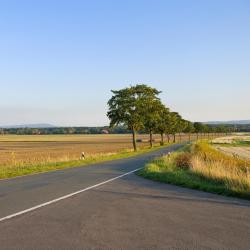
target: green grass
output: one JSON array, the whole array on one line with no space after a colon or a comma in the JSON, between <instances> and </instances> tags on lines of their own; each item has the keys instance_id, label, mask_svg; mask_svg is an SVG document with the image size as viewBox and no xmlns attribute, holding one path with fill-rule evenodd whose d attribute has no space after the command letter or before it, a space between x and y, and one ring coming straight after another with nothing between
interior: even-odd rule
<instances>
[{"instance_id":1,"label":"green grass","mask_svg":"<svg viewBox=\"0 0 250 250\"><path fill-rule=\"evenodd\" d=\"M69 168L82 166L86 166L97 163L119 159L121 159L136 156L145 153L151 152L159 149L163 147L161 146L155 146L151 149L152 148L143 148L135 152L128 150L124 150L120 152L111 154L99 154L95 156L92 156L83 160L75 160L71 161L59 162L44 163L27 165L11 166L0 166L0 179L4 179L9 178L20 176L51 171ZM164 146L169 146L170 144L166 145Z\"/></svg>"},{"instance_id":2,"label":"green grass","mask_svg":"<svg viewBox=\"0 0 250 250\"><path fill-rule=\"evenodd\" d=\"M178 152L172 154L170 158L166 157L158 158L147 164L144 169L138 172L138 175L149 179L162 182L181 186L185 187L223 195L250 199L250 190L249 181L244 175L242 168L241 161L237 162L233 158L231 162L228 156L221 155L221 153L215 150L206 143L202 147L202 149L194 149L194 146L190 147ZM190 151L190 159L200 157L204 157L202 160L203 165L198 167L197 166L185 168L178 167L176 163L176 159L180 154L184 154L184 151ZM204 167L208 167L210 171L205 171ZM231 174L225 175L225 171L231 172ZM237 174L235 174L235 169L237 169ZM229 166L228 164L232 164L234 166ZM212 167L216 165L216 169Z\"/></svg>"},{"instance_id":3,"label":"green grass","mask_svg":"<svg viewBox=\"0 0 250 250\"><path fill-rule=\"evenodd\" d=\"M250 141L239 140L235 140L233 144L233 146L250 146Z\"/></svg>"},{"instance_id":4,"label":"green grass","mask_svg":"<svg viewBox=\"0 0 250 250\"><path fill-rule=\"evenodd\" d=\"M212 144L226 147L230 147L245 146L250 146L250 141L244 140L233 140L233 142L231 143L212 143Z\"/></svg>"}]
</instances>

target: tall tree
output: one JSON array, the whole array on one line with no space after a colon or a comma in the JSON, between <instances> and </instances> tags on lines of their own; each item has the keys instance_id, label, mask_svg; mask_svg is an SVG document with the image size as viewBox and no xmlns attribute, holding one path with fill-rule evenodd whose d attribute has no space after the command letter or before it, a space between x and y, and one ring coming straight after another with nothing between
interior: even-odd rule
<instances>
[{"instance_id":1,"label":"tall tree","mask_svg":"<svg viewBox=\"0 0 250 250\"><path fill-rule=\"evenodd\" d=\"M185 130L188 124L187 125L187 121L181 118L179 119L178 120L177 131L179 134L179 140L182 141L182 136L181 132L182 134Z\"/></svg>"},{"instance_id":2,"label":"tall tree","mask_svg":"<svg viewBox=\"0 0 250 250\"><path fill-rule=\"evenodd\" d=\"M167 140L169 144L170 140L170 136L172 134L173 136L175 132L176 120L177 119L175 114L176 113L168 111L170 112L167 114L165 115L167 115L166 120L167 118L167 123L165 125L165 133L167 136ZM175 140L175 137L174 138Z\"/></svg>"},{"instance_id":3,"label":"tall tree","mask_svg":"<svg viewBox=\"0 0 250 250\"><path fill-rule=\"evenodd\" d=\"M182 119L178 112L171 112L172 114L170 115L172 115L171 119L172 121L171 132L173 136L174 137L173 142L176 142L176 133L178 133L181 129L182 128L181 125L181 119Z\"/></svg>"},{"instance_id":4,"label":"tall tree","mask_svg":"<svg viewBox=\"0 0 250 250\"><path fill-rule=\"evenodd\" d=\"M110 120L110 127L121 125L125 126L132 131L133 146L135 151L137 150L136 134L140 129L144 128L145 114L145 104L150 102L152 100L157 100L160 92L156 89L143 84L133 86L119 90L112 90L113 95L109 101L108 100L108 105L109 109L107 115Z\"/></svg>"},{"instance_id":5,"label":"tall tree","mask_svg":"<svg viewBox=\"0 0 250 250\"><path fill-rule=\"evenodd\" d=\"M188 133L189 141L191 141L191 135L194 131L195 130L192 122L188 121L186 121L186 126L184 130L185 133Z\"/></svg>"},{"instance_id":6,"label":"tall tree","mask_svg":"<svg viewBox=\"0 0 250 250\"><path fill-rule=\"evenodd\" d=\"M203 124L200 122L195 122L194 125L194 129L197 136L197 140L199 137L199 133L202 133L203 129Z\"/></svg>"},{"instance_id":7,"label":"tall tree","mask_svg":"<svg viewBox=\"0 0 250 250\"><path fill-rule=\"evenodd\" d=\"M144 126L147 132L149 133L150 137L150 146L152 149L153 145L153 132L156 132L157 130L158 125L160 122L161 117L161 113L163 105L160 100L156 99L150 99L145 102L144 111Z\"/></svg>"},{"instance_id":8,"label":"tall tree","mask_svg":"<svg viewBox=\"0 0 250 250\"><path fill-rule=\"evenodd\" d=\"M171 128L171 115L169 109L163 105L162 106L159 111L160 115L160 119L157 125L157 131L161 136L161 145L164 145L164 134L167 134L168 138L168 143L169 141L169 135Z\"/></svg>"}]
</instances>

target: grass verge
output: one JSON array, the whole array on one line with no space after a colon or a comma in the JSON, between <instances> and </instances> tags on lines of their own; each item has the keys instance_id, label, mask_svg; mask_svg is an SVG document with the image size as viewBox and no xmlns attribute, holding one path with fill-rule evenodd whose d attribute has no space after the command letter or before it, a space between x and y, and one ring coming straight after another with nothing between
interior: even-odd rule
<instances>
[{"instance_id":1,"label":"grass verge","mask_svg":"<svg viewBox=\"0 0 250 250\"><path fill-rule=\"evenodd\" d=\"M168 183L190 188L218 194L243 198L250 200L250 162L249 162L226 155L216 150L208 142L200 141L188 147L183 148L181 151L173 153L170 157L166 156L156 159L146 165L144 169L138 172L138 175L157 181Z\"/></svg>"},{"instance_id":2,"label":"grass verge","mask_svg":"<svg viewBox=\"0 0 250 250\"><path fill-rule=\"evenodd\" d=\"M143 148L135 152L131 150L125 150L115 153L109 153L92 155L83 160L62 161L58 162L47 162L36 164L38 163L30 164L19 164L12 166L0 166L0 179L3 179L26 175L51 171L69 168L74 167L85 166L97 163L119 159L127 158L154 151L166 146L171 145L169 144L162 146L155 146L152 148Z\"/></svg>"}]
</instances>

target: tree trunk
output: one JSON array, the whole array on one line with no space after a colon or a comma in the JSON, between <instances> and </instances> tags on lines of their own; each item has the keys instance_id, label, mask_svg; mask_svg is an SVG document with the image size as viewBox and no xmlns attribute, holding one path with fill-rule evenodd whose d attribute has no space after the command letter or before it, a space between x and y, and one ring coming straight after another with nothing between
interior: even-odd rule
<instances>
[{"instance_id":1,"label":"tree trunk","mask_svg":"<svg viewBox=\"0 0 250 250\"><path fill-rule=\"evenodd\" d=\"M167 136L168 144L170 141L170 137L168 133Z\"/></svg>"},{"instance_id":2,"label":"tree trunk","mask_svg":"<svg viewBox=\"0 0 250 250\"><path fill-rule=\"evenodd\" d=\"M199 135L199 133L196 133L196 138L198 141Z\"/></svg>"},{"instance_id":3,"label":"tree trunk","mask_svg":"<svg viewBox=\"0 0 250 250\"><path fill-rule=\"evenodd\" d=\"M151 130L150 132L150 148L154 147L153 146L153 135Z\"/></svg>"},{"instance_id":4,"label":"tree trunk","mask_svg":"<svg viewBox=\"0 0 250 250\"><path fill-rule=\"evenodd\" d=\"M165 134L161 133L161 146L165 145L164 144L164 135Z\"/></svg>"},{"instance_id":5,"label":"tree trunk","mask_svg":"<svg viewBox=\"0 0 250 250\"><path fill-rule=\"evenodd\" d=\"M133 145L134 151L137 151L137 147L136 138L136 132L133 128L132 132L133 136Z\"/></svg>"},{"instance_id":6,"label":"tree trunk","mask_svg":"<svg viewBox=\"0 0 250 250\"><path fill-rule=\"evenodd\" d=\"M176 140L176 136L177 135L173 134L174 137L173 141L175 144Z\"/></svg>"},{"instance_id":7,"label":"tree trunk","mask_svg":"<svg viewBox=\"0 0 250 250\"><path fill-rule=\"evenodd\" d=\"M182 136L180 132L179 134L179 140L181 143L182 140Z\"/></svg>"}]
</instances>

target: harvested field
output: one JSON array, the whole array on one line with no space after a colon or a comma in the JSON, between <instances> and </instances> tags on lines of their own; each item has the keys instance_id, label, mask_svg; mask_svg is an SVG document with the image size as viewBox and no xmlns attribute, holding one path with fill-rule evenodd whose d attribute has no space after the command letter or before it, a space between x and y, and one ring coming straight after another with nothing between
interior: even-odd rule
<instances>
[{"instance_id":1,"label":"harvested field","mask_svg":"<svg viewBox=\"0 0 250 250\"><path fill-rule=\"evenodd\" d=\"M5 165L21 163L27 164L30 163L34 163L58 161L65 161L78 159L83 151L88 155L117 152L118 151L131 148L131 135L52 135L18 136L12 135L14 136L0 136L0 165Z\"/></svg>"},{"instance_id":2,"label":"harvested field","mask_svg":"<svg viewBox=\"0 0 250 250\"><path fill-rule=\"evenodd\" d=\"M216 138L212 140L212 143L217 144L231 144L236 143L240 141L243 141L250 142L250 135L248 134L238 134L234 135L225 137Z\"/></svg>"},{"instance_id":3,"label":"harvested field","mask_svg":"<svg viewBox=\"0 0 250 250\"><path fill-rule=\"evenodd\" d=\"M86 156L90 156L98 154L115 153L127 149L132 151L131 135L113 135L108 135L0 135L0 166L21 165L50 162L56 162L76 160L80 158L81 152L85 152ZM138 135L138 147L144 147L149 145L148 140L148 135ZM189 139L187 135L176 136L176 141L185 140ZM155 144L159 144L160 135L155 135ZM193 135L190 139L195 139L197 135ZM171 136L171 141L174 139Z\"/></svg>"},{"instance_id":4,"label":"harvested field","mask_svg":"<svg viewBox=\"0 0 250 250\"><path fill-rule=\"evenodd\" d=\"M250 147L244 147L246 146L242 147L239 146L235 147L227 147L220 146L216 147L216 148L224 153L237 157L245 159L250 160Z\"/></svg>"},{"instance_id":5,"label":"harvested field","mask_svg":"<svg viewBox=\"0 0 250 250\"><path fill-rule=\"evenodd\" d=\"M216 138L212 140L212 143L215 144L216 149L220 150L222 152L235 157L244 159L249 160L250 160L250 135L248 134L243 134L237 133L237 134L230 136L226 137Z\"/></svg>"}]
</instances>

